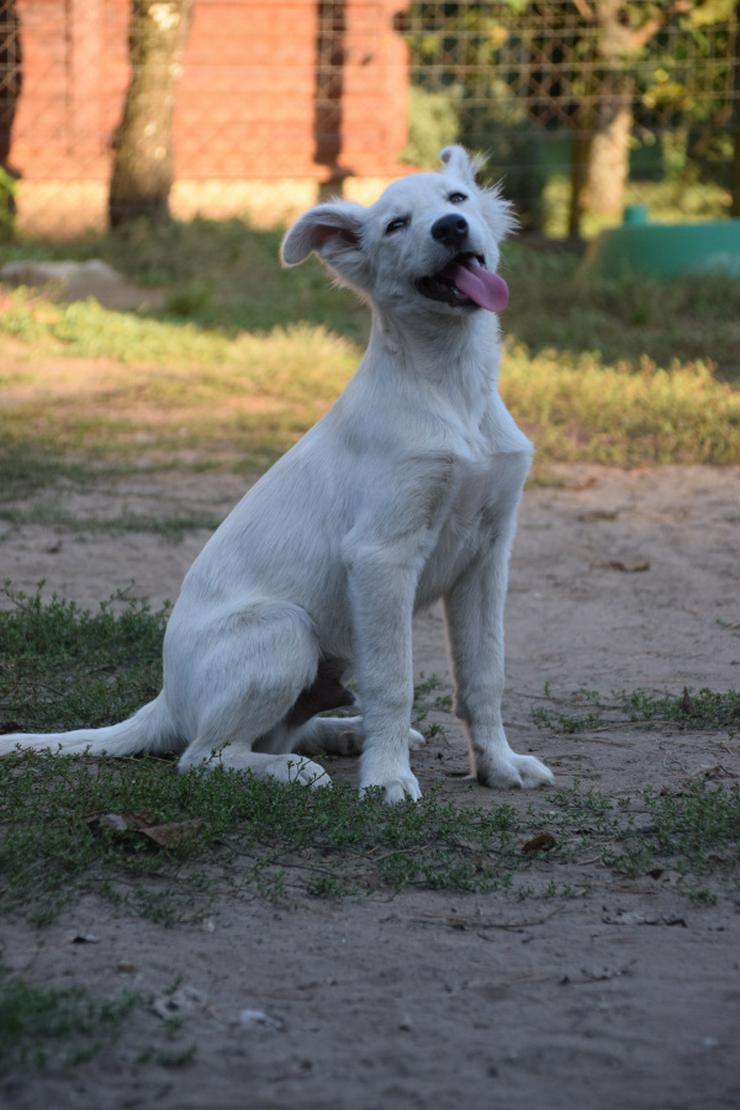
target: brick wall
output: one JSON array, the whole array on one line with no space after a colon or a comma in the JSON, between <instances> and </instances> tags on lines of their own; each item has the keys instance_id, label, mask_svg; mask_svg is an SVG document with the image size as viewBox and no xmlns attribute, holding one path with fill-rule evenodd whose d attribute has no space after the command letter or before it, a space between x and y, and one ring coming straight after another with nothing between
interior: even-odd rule
<instances>
[{"instance_id":1,"label":"brick wall","mask_svg":"<svg viewBox=\"0 0 740 1110\"><path fill-rule=\"evenodd\" d=\"M405 142L407 66L405 47L393 20L408 0L350 0L329 4L314 0L194 0L192 25L177 94L174 129L176 180L172 205L184 215L200 210L223 215L249 206L249 181L260 186L251 192L266 211L272 193L285 211L290 209L288 182L296 182L297 208L306 202L306 186L351 176L382 179L398 174L397 157ZM111 168L112 144L129 79L128 38L130 0L15 0L22 45L22 88L12 127L9 165L19 172L19 218L27 228L51 223L50 203L68 212L68 232L103 221L106 190Z\"/></svg>"}]
</instances>

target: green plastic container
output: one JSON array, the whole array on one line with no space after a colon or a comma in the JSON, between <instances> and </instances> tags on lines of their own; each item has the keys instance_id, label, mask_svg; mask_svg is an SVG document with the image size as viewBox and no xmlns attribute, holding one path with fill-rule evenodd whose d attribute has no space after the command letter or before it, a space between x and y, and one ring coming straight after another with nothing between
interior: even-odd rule
<instances>
[{"instance_id":1,"label":"green plastic container","mask_svg":"<svg viewBox=\"0 0 740 1110\"><path fill-rule=\"evenodd\" d=\"M620 277L632 274L643 274L664 278L703 274L723 274L740 279L740 218L699 223L673 224L650 223L647 208L632 204L625 209L625 221L622 226L604 231L591 243L584 262L585 271L608 277Z\"/></svg>"}]
</instances>

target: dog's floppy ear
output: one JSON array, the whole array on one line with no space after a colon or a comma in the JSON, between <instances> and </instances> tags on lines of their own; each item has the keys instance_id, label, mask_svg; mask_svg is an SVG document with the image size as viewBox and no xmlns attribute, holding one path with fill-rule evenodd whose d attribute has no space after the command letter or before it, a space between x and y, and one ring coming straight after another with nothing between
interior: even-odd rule
<instances>
[{"instance_id":1,"label":"dog's floppy ear","mask_svg":"<svg viewBox=\"0 0 740 1110\"><path fill-rule=\"evenodd\" d=\"M484 159L477 155L472 157L468 153L461 145L453 145L445 148L440 152L440 159L443 164L443 172L448 170L457 174L474 185L477 173L484 163Z\"/></svg>"},{"instance_id":2,"label":"dog's floppy ear","mask_svg":"<svg viewBox=\"0 0 740 1110\"><path fill-rule=\"evenodd\" d=\"M302 215L289 229L282 242L280 256L284 266L293 266L301 263L314 251L332 267L341 270L343 261L350 262L351 256L361 250L362 220L365 211L360 204L342 201L334 201L317 205Z\"/></svg>"}]
</instances>

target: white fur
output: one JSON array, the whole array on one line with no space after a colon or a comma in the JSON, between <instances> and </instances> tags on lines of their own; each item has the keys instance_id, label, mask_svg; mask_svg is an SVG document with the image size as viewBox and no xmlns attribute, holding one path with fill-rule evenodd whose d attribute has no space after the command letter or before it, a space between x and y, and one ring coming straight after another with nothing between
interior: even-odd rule
<instances>
[{"instance_id":1,"label":"white fur","mask_svg":"<svg viewBox=\"0 0 740 1110\"><path fill-rule=\"evenodd\" d=\"M417 291L414 280L442 269L452 252L431 235L433 221L452 212L463 212L469 226L469 249L483 255L491 271L499 264L498 244L513 222L497 190L483 190L475 184L475 166L459 146L444 150L442 172L411 175L395 183L369 208L340 201L319 205L302 216L285 236L281 254L285 265L299 264L315 250L338 281L357 290L373 309L370 345L355 375L329 412L255 484L211 538L187 574L165 634L163 692L128 721L109 728L51 735L1 737L0 752L26 747L111 753L182 751L181 768L221 763L228 767L316 785L329 782L321 766L292 754L296 750L361 751L360 790L380 786L389 802L421 796L409 763L409 748L422 740L410 728L413 692L412 617L415 610L443 597L457 691L456 710L469 735L472 771L487 786L531 787L553 782L550 770L534 757L515 754L507 744L501 714L504 673L503 618L508 566L518 506L533 450L498 396L498 322L494 313L432 301ZM293 726L287 718L299 695L322 675L329 659L340 673L356 673L362 719L316 717ZM393 218L408 218L408 224L388 233Z\"/></svg>"}]
</instances>

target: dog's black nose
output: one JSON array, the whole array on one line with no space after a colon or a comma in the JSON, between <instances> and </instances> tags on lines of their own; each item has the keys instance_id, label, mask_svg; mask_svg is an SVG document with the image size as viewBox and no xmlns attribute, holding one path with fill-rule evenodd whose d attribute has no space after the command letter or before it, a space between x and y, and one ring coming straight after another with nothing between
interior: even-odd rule
<instances>
[{"instance_id":1,"label":"dog's black nose","mask_svg":"<svg viewBox=\"0 0 740 1110\"><path fill-rule=\"evenodd\" d=\"M431 229L431 233L434 239L449 247L457 247L461 246L468 234L468 223L462 215L456 214L449 214L436 220Z\"/></svg>"}]
</instances>

